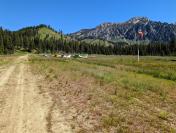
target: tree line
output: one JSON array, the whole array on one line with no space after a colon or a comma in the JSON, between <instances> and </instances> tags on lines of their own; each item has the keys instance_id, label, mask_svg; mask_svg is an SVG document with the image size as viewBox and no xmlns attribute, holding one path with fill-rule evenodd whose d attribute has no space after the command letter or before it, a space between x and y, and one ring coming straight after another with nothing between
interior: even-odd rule
<instances>
[{"instance_id":1,"label":"tree line","mask_svg":"<svg viewBox=\"0 0 176 133\"><path fill-rule=\"evenodd\" d=\"M61 51L63 52L70 53L80 53L95 54L116 55L136 55L139 47L140 51L140 55L147 56L145 55L158 56L167 56L176 55L176 42L174 38L171 42L167 43L165 43L152 42L149 44L143 44L139 45L135 44L133 45L129 45L126 43L117 43L109 46L105 46L98 44L89 44L85 42L70 40L65 40L62 34L60 39L57 39L53 38L47 39L47 35L45 39L41 39L38 35L38 28L40 28L46 25L41 25L37 27L30 27L17 32L13 32L0 28L0 54L12 54L17 50L22 50L30 52L43 53L57 53ZM46 27L51 29L53 30L51 27Z\"/></svg>"}]
</instances>

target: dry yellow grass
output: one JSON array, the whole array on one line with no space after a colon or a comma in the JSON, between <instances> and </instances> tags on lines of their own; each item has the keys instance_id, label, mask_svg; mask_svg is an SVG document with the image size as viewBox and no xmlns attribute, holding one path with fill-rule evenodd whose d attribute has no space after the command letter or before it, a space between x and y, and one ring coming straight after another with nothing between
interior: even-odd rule
<instances>
[{"instance_id":1,"label":"dry yellow grass","mask_svg":"<svg viewBox=\"0 0 176 133\"><path fill-rule=\"evenodd\" d=\"M127 56L97 56L96 58L84 59L77 59L67 60L52 58L48 59L40 56L31 56L31 65L35 74L40 74L44 76L46 81L44 92L48 91L58 107L64 111L63 115L65 115L75 131L90 132L158 132L176 132L176 94L175 96L176 88L175 76L176 72L176 65L173 59L175 57L142 57L141 62L137 63L135 57Z\"/></svg>"}]
</instances>

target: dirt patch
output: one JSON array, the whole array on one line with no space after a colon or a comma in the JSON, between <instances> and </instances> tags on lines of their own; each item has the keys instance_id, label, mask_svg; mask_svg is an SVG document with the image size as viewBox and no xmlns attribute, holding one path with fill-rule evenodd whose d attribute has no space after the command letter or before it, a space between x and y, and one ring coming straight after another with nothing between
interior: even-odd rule
<instances>
[{"instance_id":1,"label":"dirt patch","mask_svg":"<svg viewBox=\"0 0 176 133\"><path fill-rule=\"evenodd\" d=\"M49 95L52 99L53 105L49 108L51 109L49 114L48 115L47 119L48 123L48 131L52 133L57 133L58 128L64 128L64 125L67 125L67 129L65 129L65 132L103 132L103 128L101 127L100 129L101 123L100 125L102 114L101 109L96 105L97 103L101 101L93 101L92 99L95 97L96 93L94 93L92 83L95 84L94 81L85 77L80 81L72 81L65 76L62 76L52 82L48 80L48 82L42 86L46 86L44 87L40 87L41 91L41 92L44 96L48 96Z\"/></svg>"},{"instance_id":2,"label":"dirt patch","mask_svg":"<svg viewBox=\"0 0 176 133\"><path fill-rule=\"evenodd\" d=\"M39 94L38 83L39 79L33 75L30 71L29 67L27 64L28 57L27 56L23 56L18 58L17 58L14 63L7 68L3 73L0 78L0 93L1 91L0 100L0 132L3 133L36 133L47 133L47 125L46 116L47 116L50 104L43 96Z\"/></svg>"}]
</instances>

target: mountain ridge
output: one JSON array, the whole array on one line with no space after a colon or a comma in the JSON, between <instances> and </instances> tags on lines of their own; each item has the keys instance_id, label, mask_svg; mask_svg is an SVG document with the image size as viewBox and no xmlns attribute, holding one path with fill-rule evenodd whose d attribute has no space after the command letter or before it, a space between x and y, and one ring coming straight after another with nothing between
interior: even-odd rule
<instances>
[{"instance_id":1,"label":"mountain ridge","mask_svg":"<svg viewBox=\"0 0 176 133\"><path fill-rule=\"evenodd\" d=\"M99 25L94 28L88 29L84 29L74 33L71 33L70 36L78 40L84 41L82 40L87 39L101 39L113 42L115 43L121 41L129 41L127 40L136 41L137 39L136 37L139 29L143 31L145 36L144 40L153 41L164 42L168 42L172 40L172 39L176 37L176 26L175 24L171 24L164 22L157 21L153 21L149 19L146 17L134 17L124 22L117 23L113 23L107 22L108 23L103 23Z\"/></svg>"},{"instance_id":2,"label":"mountain ridge","mask_svg":"<svg viewBox=\"0 0 176 133\"><path fill-rule=\"evenodd\" d=\"M32 34L32 38L37 37L38 37L43 40L55 39L57 40L62 38L62 36L64 40L72 40L84 42L92 44L99 44L107 46L112 45L114 45L123 42L123 43L132 44L137 44L135 43L139 40L138 37L138 31L141 30L144 32L144 38L142 41L143 43L148 44L151 42L154 42L167 43L176 38L176 24L150 20L149 18L145 17L134 17L124 22L109 22L103 23L93 28L87 29L81 29L80 31L68 34L63 34L61 30L58 31L51 27L44 24L42 24L35 26L31 26L19 29L20 30L13 31L9 31L14 33L27 34L24 32L28 32L29 36Z\"/></svg>"}]
</instances>

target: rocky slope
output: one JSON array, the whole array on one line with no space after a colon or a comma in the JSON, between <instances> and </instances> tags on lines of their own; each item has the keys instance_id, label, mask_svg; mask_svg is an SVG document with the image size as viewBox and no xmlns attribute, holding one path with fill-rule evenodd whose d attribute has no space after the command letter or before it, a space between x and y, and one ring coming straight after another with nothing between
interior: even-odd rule
<instances>
[{"instance_id":1,"label":"rocky slope","mask_svg":"<svg viewBox=\"0 0 176 133\"><path fill-rule=\"evenodd\" d=\"M126 41L130 42L131 41L137 40L139 39L138 34L137 36L139 30L143 31L144 33L144 40L152 41L167 42L171 41L172 39L176 37L176 26L175 24L171 24L153 21L148 19L149 18L141 17L135 17L123 23L105 23L98 26L92 29L84 29L75 33L70 34L70 36L74 38L79 40L92 39L92 40L96 39L100 39L113 42L117 42Z\"/></svg>"}]
</instances>

